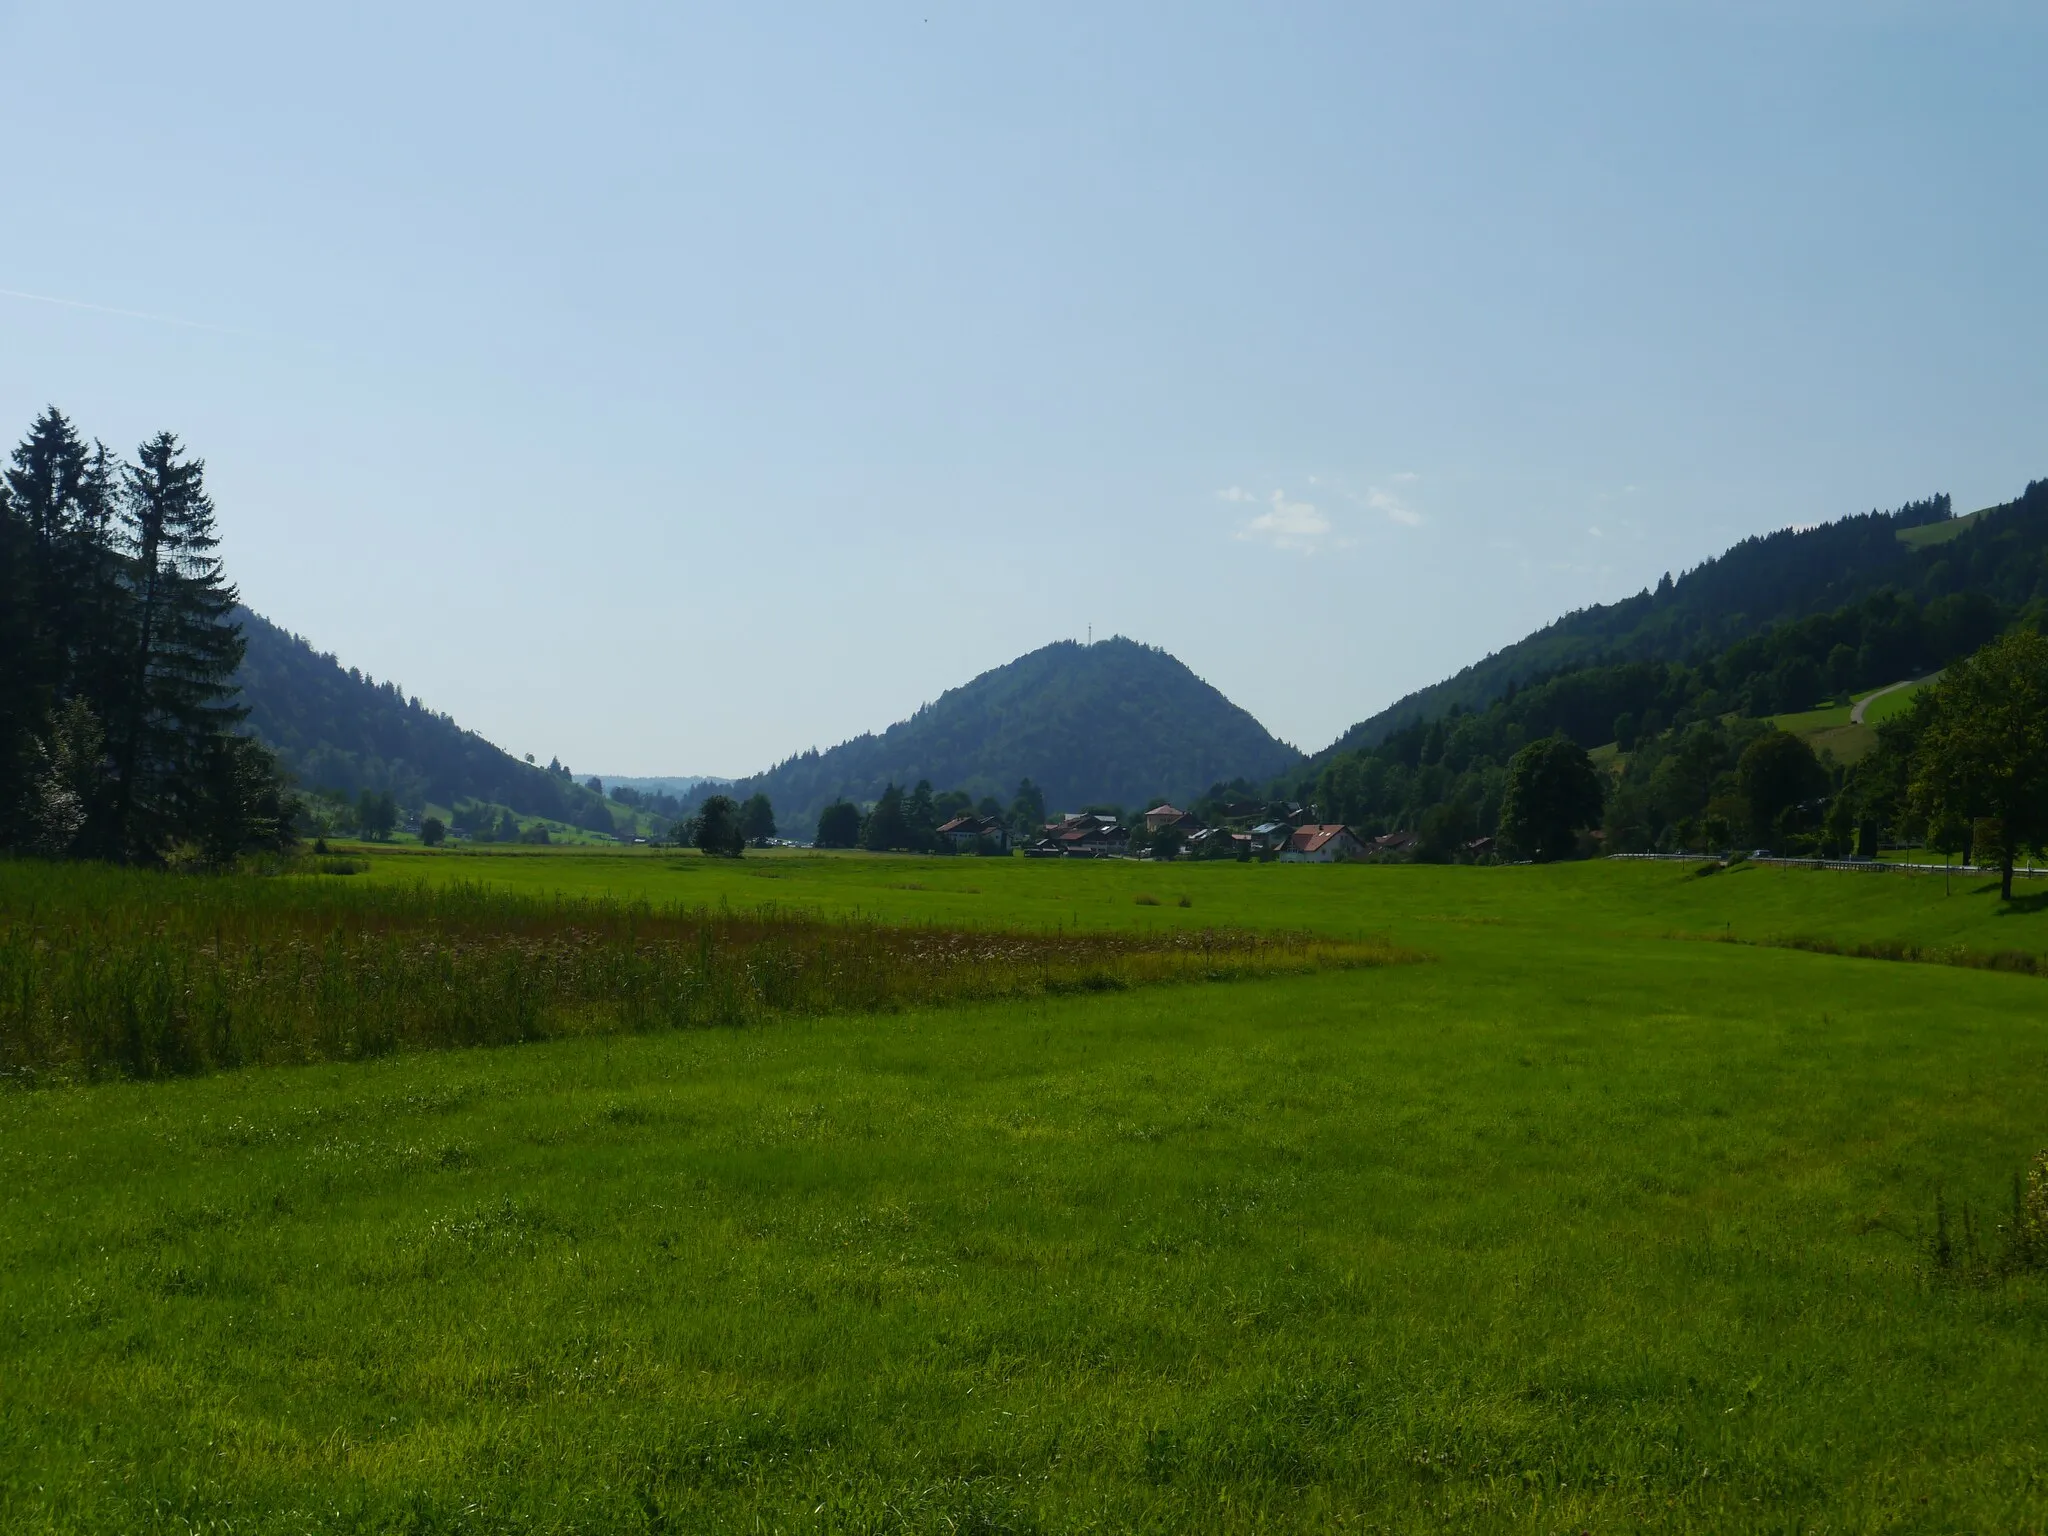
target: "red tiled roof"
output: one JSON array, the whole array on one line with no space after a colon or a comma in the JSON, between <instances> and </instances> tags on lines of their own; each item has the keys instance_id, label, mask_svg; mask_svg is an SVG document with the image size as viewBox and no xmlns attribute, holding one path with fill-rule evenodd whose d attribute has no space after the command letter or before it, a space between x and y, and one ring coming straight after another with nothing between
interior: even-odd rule
<instances>
[{"instance_id":1,"label":"red tiled roof","mask_svg":"<svg viewBox=\"0 0 2048 1536\"><path fill-rule=\"evenodd\" d=\"M1287 843L1288 851L1309 853L1318 851L1339 835L1347 832L1348 828L1342 824L1310 824L1297 829Z\"/></svg>"}]
</instances>

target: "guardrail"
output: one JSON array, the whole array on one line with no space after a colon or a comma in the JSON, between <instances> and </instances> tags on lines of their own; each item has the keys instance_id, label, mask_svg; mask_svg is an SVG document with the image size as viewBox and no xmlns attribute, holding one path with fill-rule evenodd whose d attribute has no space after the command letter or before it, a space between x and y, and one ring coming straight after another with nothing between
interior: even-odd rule
<instances>
[{"instance_id":1,"label":"guardrail","mask_svg":"<svg viewBox=\"0 0 2048 1536\"><path fill-rule=\"evenodd\" d=\"M1852 872L1902 872L2000 876L2000 867L1971 864L1936 864L1868 859L1834 859L1743 855L1739 856L1741 862L1782 867L1822 869ZM1727 859L1732 856L1700 853L1623 853L1604 856L1612 860L1648 860L1690 862ZM2014 878L2048 877L2048 868L2014 867Z\"/></svg>"}]
</instances>

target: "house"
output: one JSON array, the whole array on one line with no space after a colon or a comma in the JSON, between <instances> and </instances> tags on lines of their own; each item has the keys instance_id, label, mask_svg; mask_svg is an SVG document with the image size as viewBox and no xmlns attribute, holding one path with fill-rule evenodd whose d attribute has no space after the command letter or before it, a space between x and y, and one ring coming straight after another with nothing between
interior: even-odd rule
<instances>
[{"instance_id":1,"label":"house","mask_svg":"<svg viewBox=\"0 0 2048 1536\"><path fill-rule=\"evenodd\" d=\"M1413 833L1397 831L1372 839L1367 846L1369 852L1375 855L1397 856L1406 852L1413 844L1416 838Z\"/></svg>"},{"instance_id":2,"label":"house","mask_svg":"<svg viewBox=\"0 0 2048 1536\"><path fill-rule=\"evenodd\" d=\"M1158 806L1145 813L1145 827L1148 835L1155 834L1164 827L1192 821L1193 817L1168 803Z\"/></svg>"},{"instance_id":3,"label":"house","mask_svg":"<svg viewBox=\"0 0 2048 1536\"><path fill-rule=\"evenodd\" d=\"M1275 852L1284 847L1295 831L1295 824L1284 820L1266 821L1250 830L1253 850L1261 854Z\"/></svg>"},{"instance_id":4,"label":"house","mask_svg":"<svg viewBox=\"0 0 2048 1536\"><path fill-rule=\"evenodd\" d=\"M956 853L971 854L977 852L984 844L994 851L1007 854L1011 847L1011 837L1008 827L998 818L968 814L954 818L937 829L937 835L948 842Z\"/></svg>"},{"instance_id":5,"label":"house","mask_svg":"<svg viewBox=\"0 0 2048 1536\"><path fill-rule=\"evenodd\" d=\"M1105 857L1122 855L1128 848L1129 832L1112 817L1100 814L1086 813L1064 817L1060 822L1047 825L1045 838L1026 851L1036 856Z\"/></svg>"},{"instance_id":6,"label":"house","mask_svg":"<svg viewBox=\"0 0 2048 1536\"><path fill-rule=\"evenodd\" d=\"M1224 828L1204 828L1189 834L1184 847L1185 855L1191 859L1250 858L1251 850L1249 834L1231 832Z\"/></svg>"},{"instance_id":7,"label":"house","mask_svg":"<svg viewBox=\"0 0 2048 1536\"><path fill-rule=\"evenodd\" d=\"M1325 863L1351 861L1365 856L1366 846L1345 825L1312 823L1296 828L1279 854L1280 861Z\"/></svg>"}]
</instances>

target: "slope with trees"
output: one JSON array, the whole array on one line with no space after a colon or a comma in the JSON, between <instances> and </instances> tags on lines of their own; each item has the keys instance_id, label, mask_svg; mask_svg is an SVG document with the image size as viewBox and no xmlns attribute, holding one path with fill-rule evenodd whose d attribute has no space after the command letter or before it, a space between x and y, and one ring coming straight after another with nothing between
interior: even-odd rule
<instances>
[{"instance_id":1,"label":"slope with trees","mask_svg":"<svg viewBox=\"0 0 2048 1536\"><path fill-rule=\"evenodd\" d=\"M1790 622L1851 607L1887 589L1922 605L1946 595L1971 594L2015 609L2048 595L2048 481L2030 484L2020 499L1955 520L1947 495L1808 528L1752 537L1678 578L1619 602L1576 611L1437 684L1412 694L1345 731L1316 761L1376 745L1404 727L1447 715L1455 707L1470 713L1550 677L1600 664L1682 661L1722 652L1739 642Z\"/></svg>"},{"instance_id":2,"label":"slope with trees","mask_svg":"<svg viewBox=\"0 0 2048 1536\"><path fill-rule=\"evenodd\" d=\"M413 812L430 803L454 809L467 805L485 808L494 830L501 810L611 836L641 810L664 826L684 809L672 796L620 791L615 812L600 780L578 783L565 765L525 763L408 694L395 681L370 678L243 607L235 613L247 644L236 679L247 711L247 728L272 749L298 784L349 801L366 791L385 792ZM458 817L455 829L473 837L482 824L475 814Z\"/></svg>"},{"instance_id":3,"label":"slope with trees","mask_svg":"<svg viewBox=\"0 0 2048 1536\"><path fill-rule=\"evenodd\" d=\"M1608 845L1618 851L1756 839L1760 844L1820 846L1825 812L1814 811L1846 777L1846 764L1823 765L1803 743L1798 749L1813 766L1803 796L1766 814L1738 780L1741 762L1775 715L1846 700L1850 694L1935 671L1973 653L2010 627L2048 611L2048 482L2036 482L2014 503L1974 516L1950 538L1918 546L1902 544L1901 584L1881 586L1838 608L1777 622L1713 650L1699 644L1675 660L1601 660L1507 683L1498 698L1479 710L1454 702L1441 714L1396 725L1370 746L1324 754L1285 786L1367 833L1403 829L1417 833L1419 857L1454 857L1464 841L1498 832L1509 761L1529 744L1556 734L1589 749L1612 743L1617 770L1604 817ZM1837 810L1829 846L1850 846L1857 834ZM1864 529L1841 546L1873 568ZM1789 538L1762 544L1781 553L1803 548ZM1760 586L1780 594L1799 585L1789 578ZM1852 570L1835 587L1854 586ZM1818 581L1810 565L1801 580Z\"/></svg>"}]
</instances>

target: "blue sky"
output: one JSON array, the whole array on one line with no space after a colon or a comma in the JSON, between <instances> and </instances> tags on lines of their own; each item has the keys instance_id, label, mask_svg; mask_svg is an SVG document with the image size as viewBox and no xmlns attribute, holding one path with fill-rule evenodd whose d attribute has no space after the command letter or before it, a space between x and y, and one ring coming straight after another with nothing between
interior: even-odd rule
<instances>
[{"instance_id":1,"label":"blue sky","mask_svg":"<svg viewBox=\"0 0 2048 1536\"><path fill-rule=\"evenodd\" d=\"M16 436L45 401L120 448L168 425L208 460L232 569L253 607L517 750L614 773L742 772L902 717L946 688L1054 638L1120 632L1166 647L1288 739L1315 749L1355 720L1577 606L1626 595L1747 535L1948 490L1966 510L2048 475L2048 114L2040 8L1966 4L1367 6L357 7L130 7L0 3L0 142L9 147L0 273L0 430Z\"/></svg>"}]
</instances>

